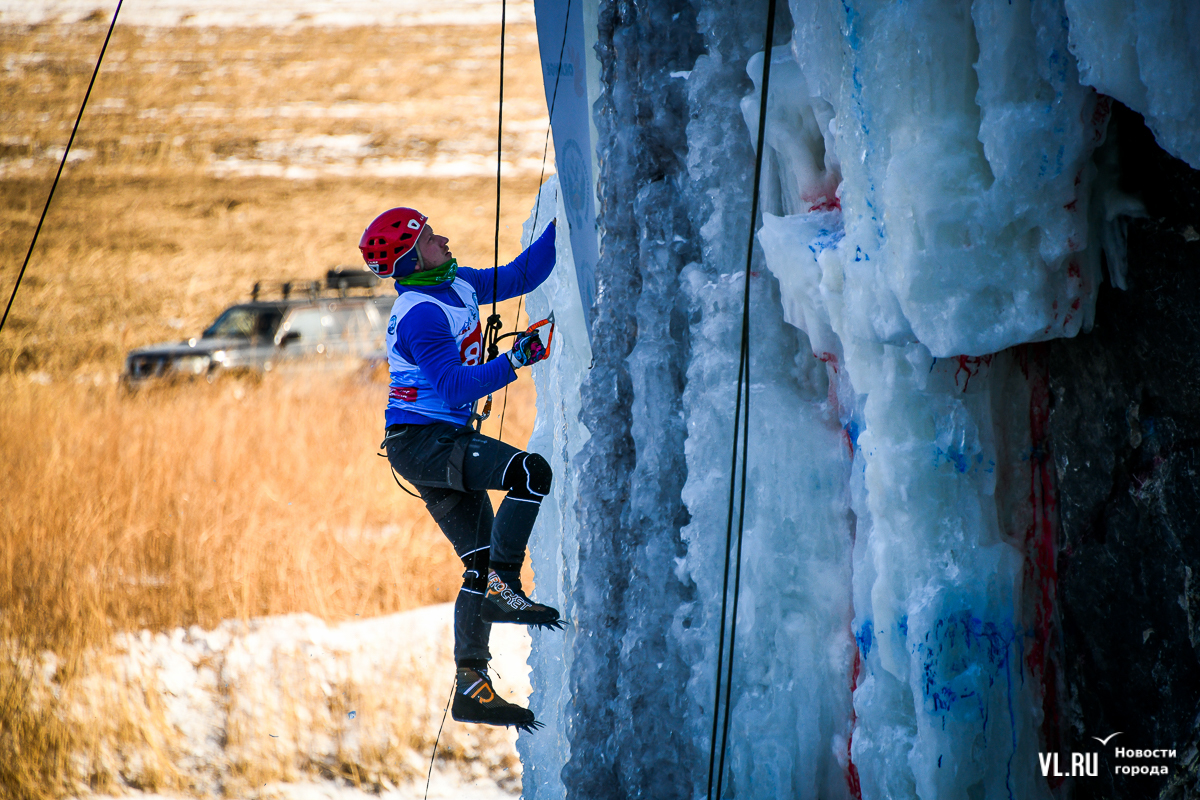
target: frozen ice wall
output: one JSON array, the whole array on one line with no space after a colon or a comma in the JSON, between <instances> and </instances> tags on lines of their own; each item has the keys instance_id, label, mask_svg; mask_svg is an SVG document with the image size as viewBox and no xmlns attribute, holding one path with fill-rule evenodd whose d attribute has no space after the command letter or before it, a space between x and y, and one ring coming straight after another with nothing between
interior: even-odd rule
<instances>
[{"instance_id":1,"label":"frozen ice wall","mask_svg":"<svg viewBox=\"0 0 1200 800\"><path fill-rule=\"evenodd\" d=\"M850 451L843 434L824 365L814 357L803 334L785 322L777 285L756 255L751 282L750 430L743 566L725 787L737 797L846 797L854 646L850 633L852 516L849 512ZM707 785L729 495L729 478L753 155L739 105L751 86L743 70L753 43L761 43L765 3L754 13L738 14L714 5L700 13L707 48L686 77L691 116L687 127L690 220L701 244L700 257L682 272L680 290L690 308L688 336L692 347L682 411L688 425L687 482L682 492L691 520L682 532L688 551L679 568L695 587L696 600L680 609L689 624L677 633L689 647L691 678L688 684L691 735L702 745L691 791L702 796ZM798 207L834 201L836 184L820 155L805 146L815 127L811 114L794 113L776 133L768 176L790 167L803 170L810 184L768 183L766 197Z\"/></svg>"},{"instance_id":2,"label":"frozen ice wall","mask_svg":"<svg viewBox=\"0 0 1200 800\"><path fill-rule=\"evenodd\" d=\"M1200 104L1200 5L1190 0L1064 0L1069 19L1071 52L1077 57L1082 80L1100 92L1113 97L1144 116L1162 149L1200 169L1200 132L1194 115Z\"/></svg>"},{"instance_id":3,"label":"frozen ice wall","mask_svg":"<svg viewBox=\"0 0 1200 800\"><path fill-rule=\"evenodd\" d=\"M1089 323L1100 273L1098 248L1088 248L1087 224L1092 152L1103 133L1107 109L1092 90L1081 85L1056 3L934 1L910 3L796 3L796 30L788 51L775 55L782 63L779 108L809 104L829 120L821 145L837 154L845 231L854 248L841 273L824 278L832 313L841 318L838 336L897 344L918 340L937 356L988 354L1019 343L1073 335ZM804 184L806 164L788 168L782 178ZM777 209L774 213L796 214L809 209Z\"/></svg>"},{"instance_id":4,"label":"frozen ice wall","mask_svg":"<svg viewBox=\"0 0 1200 800\"><path fill-rule=\"evenodd\" d=\"M600 2L593 25L603 90L593 112L599 141L600 261L590 353L562 236L559 269L530 308L564 319L558 353L536 368L540 413L532 447L551 455L556 509L543 511L532 545L540 599L558 603L572 623L567 633L534 636L534 705L547 730L521 739L527 798L703 797L708 777L746 244L756 230L751 277L751 422L742 581L723 793L737 798L1049 798L1037 753L1059 747L1054 695L1054 497L1046 462L1047 373L1040 342L1088 329L1100 281L1121 276L1120 215L1138 212L1137 202L1117 195L1102 152L1111 100L1089 85L1088 75L1112 74L1143 88L1160 139L1169 139L1172 119L1195 119L1191 40L1135 3L1136 46L1106 43L1106 23L1122 4L1079 0L873 0L795 0L780 10L773 47L764 47L766 1L665 0L651 4ZM761 220L749 218L762 60L771 57ZM1190 7L1178 6L1180 31L1192 23ZM1166 36L1156 50L1146 29Z\"/></svg>"},{"instance_id":5,"label":"frozen ice wall","mask_svg":"<svg viewBox=\"0 0 1200 800\"><path fill-rule=\"evenodd\" d=\"M573 510L579 491L580 472L569 468L590 436L580 419L579 380L592 361L568 235L568 219L556 175L543 184L534 212L524 226L523 240L526 245L536 240L552 220L557 218L556 247L557 268L539 288L528 295L527 313L530 320L542 320L554 312L555 328L550 344L552 360L531 368L539 400L537 420L528 448L547 457L556 473L550 496L543 504L530 544L531 564L536 574L537 598L558 608L566 618L578 617L579 598L567 589L578 583L580 526ZM517 750L533 771L525 789L525 797L563 797L565 789L558 771L571 755L570 742L566 734L571 706L570 678L574 648L581 631L570 626L563 632L530 631L535 643L531 655L533 693L530 706L548 729L535 736L520 737Z\"/></svg>"}]
</instances>

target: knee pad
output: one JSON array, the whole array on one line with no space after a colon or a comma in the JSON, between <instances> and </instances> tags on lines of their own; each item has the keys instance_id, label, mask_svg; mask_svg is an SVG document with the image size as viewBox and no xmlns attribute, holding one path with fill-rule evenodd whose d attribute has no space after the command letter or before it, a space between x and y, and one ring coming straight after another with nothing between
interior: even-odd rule
<instances>
[{"instance_id":1,"label":"knee pad","mask_svg":"<svg viewBox=\"0 0 1200 800\"><path fill-rule=\"evenodd\" d=\"M486 592L488 580L488 575L490 564L490 547L484 547L462 557L465 570L463 574L463 588L481 594Z\"/></svg>"},{"instance_id":2,"label":"knee pad","mask_svg":"<svg viewBox=\"0 0 1200 800\"><path fill-rule=\"evenodd\" d=\"M551 466L545 458L536 453L530 453L525 460L525 466L529 476L529 488L535 493L541 496L548 494L551 487L553 474Z\"/></svg>"},{"instance_id":3,"label":"knee pad","mask_svg":"<svg viewBox=\"0 0 1200 800\"><path fill-rule=\"evenodd\" d=\"M513 459L506 470L503 479L503 485L516 498L540 501L550 490L553 475L551 467L544 457L536 453L526 453Z\"/></svg>"}]
</instances>

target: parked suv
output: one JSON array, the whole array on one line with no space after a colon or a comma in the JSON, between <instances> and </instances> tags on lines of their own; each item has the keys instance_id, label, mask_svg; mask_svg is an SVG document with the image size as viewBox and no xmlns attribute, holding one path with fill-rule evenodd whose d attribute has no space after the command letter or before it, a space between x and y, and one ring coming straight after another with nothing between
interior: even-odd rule
<instances>
[{"instance_id":1,"label":"parked suv","mask_svg":"<svg viewBox=\"0 0 1200 800\"><path fill-rule=\"evenodd\" d=\"M279 299L259 299L261 284L255 284L251 302L229 306L199 337L176 343L157 344L133 350L127 355L123 380L132 388L152 378L178 379L204 377L211 381L223 373L259 374L282 368L312 369L338 363L356 363L382 349L387 318L395 296L349 293L352 288L376 289L380 279L365 270L341 269L328 272L324 287L318 282L281 284ZM299 286L303 291L298 297L293 290Z\"/></svg>"}]
</instances>

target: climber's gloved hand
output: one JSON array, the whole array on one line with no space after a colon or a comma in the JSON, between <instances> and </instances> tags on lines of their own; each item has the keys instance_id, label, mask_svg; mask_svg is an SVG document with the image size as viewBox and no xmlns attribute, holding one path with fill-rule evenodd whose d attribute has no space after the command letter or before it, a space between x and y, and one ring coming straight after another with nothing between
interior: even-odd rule
<instances>
[{"instance_id":1,"label":"climber's gloved hand","mask_svg":"<svg viewBox=\"0 0 1200 800\"><path fill-rule=\"evenodd\" d=\"M514 369L530 365L544 359L547 353L537 330L532 330L520 334L516 337L511 350L507 355Z\"/></svg>"}]
</instances>

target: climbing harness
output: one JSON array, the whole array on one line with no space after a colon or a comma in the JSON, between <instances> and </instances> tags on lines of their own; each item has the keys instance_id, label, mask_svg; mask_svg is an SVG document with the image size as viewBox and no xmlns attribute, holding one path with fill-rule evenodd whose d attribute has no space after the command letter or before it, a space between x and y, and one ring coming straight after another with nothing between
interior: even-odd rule
<instances>
[{"instance_id":1,"label":"climbing harness","mask_svg":"<svg viewBox=\"0 0 1200 800\"><path fill-rule=\"evenodd\" d=\"M89 98L93 88L122 5L123 0L118 0L116 8L87 89L46 201L21 268L19 272L2 318L0 318L0 331L2 331L14 301L48 212L54 194L67 160Z\"/></svg>"},{"instance_id":2,"label":"climbing harness","mask_svg":"<svg viewBox=\"0 0 1200 800\"><path fill-rule=\"evenodd\" d=\"M419 500L422 499L419 494L411 490L400 481L395 469L391 464L389 459L389 466L392 476L398 487L411 496ZM385 432L385 436L379 445L379 449L386 451L387 442L391 439L400 435L400 430ZM387 452L380 452L375 455L387 459Z\"/></svg>"},{"instance_id":3,"label":"climbing harness","mask_svg":"<svg viewBox=\"0 0 1200 800\"><path fill-rule=\"evenodd\" d=\"M740 583L742 545L744 528L750 399L750 350L750 283L765 139L772 43L773 43L776 0L769 0L766 26L754 176L745 271L740 354L735 411L722 599L720 615L720 628L707 791L707 800L719 800L723 786L724 768L728 739L736 628ZM728 638L728 667L725 662L726 617L730 594L730 552L733 542L735 500L738 507L736 545L732 599ZM740 459L740 487L738 479L739 457L739 435L741 448ZM723 672L724 676L724 706L721 701ZM717 754L718 731L720 735L719 759Z\"/></svg>"}]
</instances>

